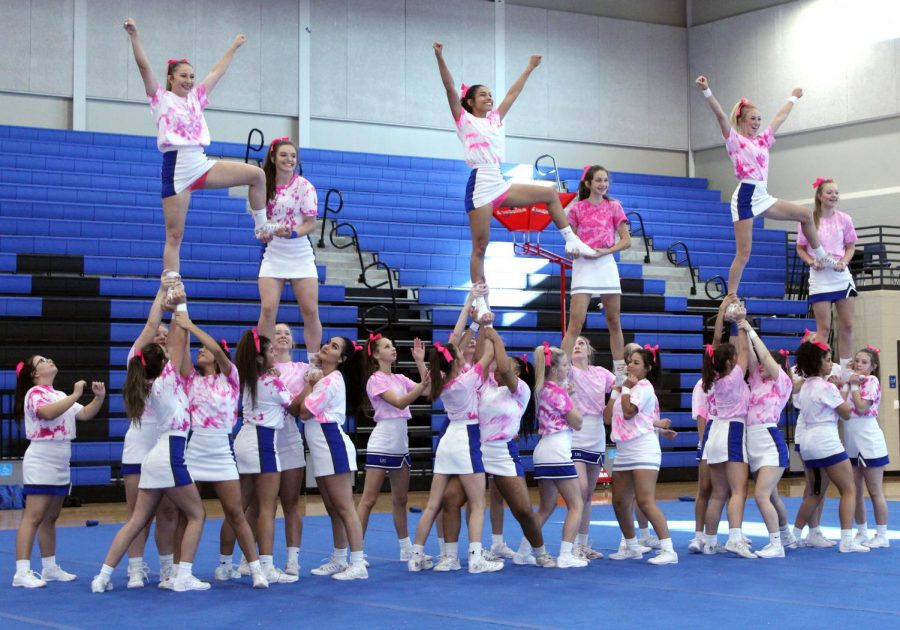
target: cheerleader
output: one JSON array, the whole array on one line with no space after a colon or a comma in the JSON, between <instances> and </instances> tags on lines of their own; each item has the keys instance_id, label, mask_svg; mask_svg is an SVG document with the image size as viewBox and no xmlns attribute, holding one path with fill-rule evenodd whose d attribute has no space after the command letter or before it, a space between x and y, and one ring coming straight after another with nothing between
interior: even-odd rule
<instances>
[{"instance_id":1,"label":"cheerleader","mask_svg":"<svg viewBox=\"0 0 900 630\"><path fill-rule=\"evenodd\" d=\"M419 338L415 338L412 354L422 382L416 383L404 375L393 373L392 366L397 362L397 351L392 341L379 334L370 334L366 346L368 378L366 392L373 411L374 428L366 446L366 472L363 493L356 510L364 533L386 475L390 481L394 525L400 548L400 560L406 562L411 558L412 546L408 533L407 508L411 460L410 456L407 423L411 416L409 405L427 392L430 383L425 361L425 345Z\"/></svg>"},{"instance_id":2,"label":"cheerleader","mask_svg":"<svg viewBox=\"0 0 900 630\"><path fill-rule=\"evenodd\" d=\"M255 497L257 514L255 531L263 573L270 584L296 582L299 578L284 572L273 565L274 527L282 466L276 447L276 433L293 420L287 412L292 398L274 366L275 351L270 339L262 335L255 328L244 332L238 345L235 362L243 388L243 423L234 442L234 452L241 483L242 503L247 514L251 497Z\"/></svg>"},{"instance_id":3,"label":"cheerleader","mask_svg":"<svg viewBox=\"0 0 900 630\"><path fill-rule=\"evenodd\" d=\"M174 316L174 323L197 338L203 346L198 353L196 366L182 371L188 396L188 407L191 418L191 432L185 452L185 463L199 491L201 483L211 482L223 510L225 521L235 533L245 556L250 560L249 568L254 588L268 588L268 582L263 573L257 553L253 533L245 517L242 505L239 475L231 443L231 434L237 419L237 409L240 386L237 367L231 362L226 342L217 342L189 319L185 311ZM220 567L216 567L215 576L218 580L231 579L231 556L224 554L220 540ZM227 569L227 575L223 575L223 566ZM227 564L221 561L222 557L226 558Z\"/></svg>"},{"instance_id":4,"label":"cheerleader","mask_svg":"<svg viewBox=\"0 0 900 630\"><path fill-rule=\"evenodd\" d=\"M140 421L129 423L123 445L121 472L125 494L128 519L132 515L137 501L142 461L158 441L157 418L153 415L151 406L145 405ZM160 588L170 588L174 577L174 541L178 520L177 507L164 495L156 511L154 535L159 557ZM138 350L150 344L157 344L165 351L167 344L168 329L162 323L166 295L170 287L174 288L180 280L178 274L164 274L161 278L160 286L149 312L147 322L127 355L127 361L131 360ZM149 567L143 562L143 555L150 528L149 522L130 545L128 551L128 588L142 588L148 579Z\"/></svg>"},{"instance_id":5,"label":"cheerleader","mask_svg":"<svg viewBox=\"0 0 900 630\"><path fill-rule=\"evenodd\" d=\"M631 353L628 362L628 376L619 392L614 393L607 414L611 417L613 438L617 446L613 475L613 504L625 541L625 549L609 555L614 560L641 559L642 554L638 539L635 534L631 508L635 501L652 525L659 541L660 551L647 562L655 565L676 564L679 559L673 547L665 516L656 504L655 488L661 461L661 452L655 427L659 417L659 406L653 384L658 382L661 368L658 347L645 347Z\"/></svg>"},{"instance_id":6,"label":"cheerleader","mask_svg":"<svg viewBox=\"0 0 900 630\"><path fill-rule=\"evenodd\" d=\"M318 277L313 250L308 236L315 228L318 203L315 187L296 172L298 161L297 147L288 137L273 140L269 148L265 164L268 229L263 237L264 249L258 280L261 305L258 329L263 336L274 338L276 318L285 281L289 281L298 304L303 322L304 341L308 354L314 354L321 344L322 329L318 309Z\"/></svg>"},{"instance_id":7,"label":"cheerleader","mask_svg":"<svg viewBox=\"0 0 900 630\"><path fill-rule=\"evenodd\" d=\"M505 139L502 130L503 120L523 89L528 78L541 61L540 55L532 55L525 70L511 87L500 105L495 109L490 89L483 85L462 86L461 91L457 92L453 78L443 56L443 44L435 42L433 46L441 78L456 127L457 136L463 144L466 162L472 169L466 189L464 208L468 215L472 238L470 270L472 284L485 284L484 259L490 236L490 225L493 209L500 207L529 206L536 203L545 203L553 220L566 242L566 253L571 256L597 257L598 253L575 235L567 220L555 188L545 186L514 184L504 180L500 170L505 148ZM488 309L485 296L477 296L474 301L479 320Z\"/></svg>"},{"instance_id":8,"label":"cheerleader","mask_svg":"<svg viewBox=\"0 0 900 630\"><path fill-rule=\"evenodd\" d=\"M443 345L436 341L431 353L429 370L431 385L430 396L432 400L441 399L449 419L449 424L438 444L428 502L417 525L411 558L408 562L408 571L416 572L432 568L433 563L424 553L424 545L434 521L439 512L449 480L458 475L468 501L468 530L469 534L468 573L494 572L503 569L503 562L484 559L481 543L485 503L485 477L480 442L478 419L478 392L485 380L485 372L493 358L493 343L487 346L476 364L470 370L463 372L463 358L453 344ZM481 321L486 322L492 317L488 313Z\"/></svg>"},{"instance_id":9,"label":"cheerleader","mask_svg":"<svg viewBox=\"0 0 900 630\"><path fill-rule=\"evenodd\" d=\"M111 577L114 569L132 542L150 522L163 496L167 496L187 519L181 544L177 572L169 587L177 592L210 589L210 584L193 577L192 566L205 520L205 511L198 491L185 464L184 457L186 438L190 425L185 381L180 374L180 367L187 354L187 335L180 326L174 326L169 334L168 343L171 350L168 358L164 349L156 344L148 344L137 350L129 361L123 392L126 412L133 423L140 423L145 408L149 407L158 422L159 439L142 462L138 494L134 510L126 523L116 534L99 573L92 581L91 588L96 594L112 590ZM183 289L180 285L172 291L170 303L187 312Z\"/></svg>"},{"instance_id":10,"label":"cheerleader","mask_svg":"<svg viewBox=\"0 0 900 630\"><path fill-rule=\"evenodd\" d=\"M582 429L573 433L572 441L572 457L577 473L584 506L579 532L575 541L575 555L584 557L589 560L603 558L602 553L592 549L588 536L593 492L603 464L606 450L606 434L603 415L606 404L606 396L611 393L617 377L605 368L591 365L594 350L587 338L578 335L572 353L572 366L569 372L569 378L574 387L571 398L575 406L582 415Z\"/></svg>"},{"instance_id":11,"label":"cheerleader","mask_svg":"<svg viewBox=\"0 0 900 630\"><path fill-rule=\"evenodd\" d=\"M778 483L789 463L789 452L782 433L778 426L782 411L791 397L793 386L792 379L780 363L789 353L771 354L746 317L737 324L748 336L753 351L748 353L748 366L750 393L746 424L746 445L750 472L755 474L755 499L769 534L769 543L754 554L761 558L784 558L784 546L795 542L787 527L787 513L778 491Z\"/></svg>"},{"instance_id":12,"label":"cheerleader","mask_svg":"<svg viewBox=\"0 0 900 630\"><path fill-rule=\"evenodd\" d=\"M258 238L265 237L266 179L261 168L250 165L227 161L212 161L206 155L203 148L210 144L210 136L203 113L208 104L208 96L228 69L236 52L247 41L243 33L236 36L232 44L199 85L195 85L194 68L187 59L170 59L167 64L165 88L160 85L139 37L135 20L125 19L124 28L130 38L136 63L142 78L158 133L158 149L163 152L162 177L162 203L166 226L166 238L163 259L163 268L177 272L180 267L180 247L192 191L205 188L215 189L241 185L249 185L249 200Z\"/></svg>"},{"instance_id":13,"label":"cheerleader","mask_svg":"<svg viewBox=\"0 0 900 630\"><path fill-rule=\"evenodd\" d=\"M856 541L870 548L882 548L891 546L887 535L888 508L883 489L883 475L885 467L889 462L888 452L883 432L878 424L877 417L881 395L878 377L879 365L879 350L868 345L854 356L852 363L854 374L849 378L850 390L848 400L852 405L851 417L844 426L844 438L847 452L853 467L856 490L855 521L857 525ZM869 491L876 522L876 535L868 539L863 483Z\"/></svg>"},{"instance_id":14,"label":"cheerleader","mask_svg":"<svg viewBox=\"0 0 900 630\"><path fill-rule=\"evenodd\" d=\"M742 274L751 254L754 218L763 215L770 219L800 222L802 230L816 259L826 266L832 266L836 263L821 245L815 222L809 209L768 195L767 186L769 148L775 143L775 135L803 94L802 88L795 88L785 104L777 112L767 128L760 133L761 115L755 105L743 97L735 106L729 119L710 90L707 78L701 75L694 81L703 94L718 123L725 140L726 149L733 164L738 185L734 192L731 203L731 213L735 231L736 253L729 272L728 291L737 294Z\"/></svg>"},{"instance_id":15,"label":"cheerleader","mask_svg":"<svg viewBox=\"0 0 900 630\"><path fill-rule=\"evenodd\" d=\"M12 583L13 587L38 588L51 581L67 582L75 580L77 576L62 569L56 562L56 522L71 485L70 472L71 442L76 436L76 421L93 419L102 406L105 398L105 385L101 382L92 382L93 399L86 407L78 403L87 384L81 379L73 385L73 392L68 396L53 387L58 370L53 360L39 355L33 355L16 365L15 417L18 422L24 422L26 439L30 442L22 461L25 507L16 537L16 569ZM31 570L30 559L36 533L38 538L42 561L42 570L40 574Z\"/></svg>"},{"instance_id":16,"label":"cheerleader","mask_svg":"<svg viewBox=\"0 0 900 630\"><path fill-rule=\"evenodd\" d=\"M816 339L827 343L831 335L832 303L836 311L838 323L838 340L837 347L842 381L846 381L850 374L848 367L851 352L855 301L857 293L848 265L854 255L857 236L852 220L847 214L836 210L839 199L838 185L831 179L819 178L812 184L815 191L815 205L813 216L823 246L836 263L828 266L816 258L803 231L798 233L796 247L797 256L810 266L809 279L809 302L816 320Z\"/></svg>"},{"instance_id":17,"label":"cheerleader","mask_svg":"<svg viewBox=\"0 0 900 630\"><path fill-rule=\"evenodd\" d=\"M749 471L745 435L745 426L748 410L750 391L744 379L748 364L747 332L740 328L737 346L730 343L721 344L714 349L710 344L706 346L703 359L703 389L708 395L711 412L714 416L703 454L709 465L712 490L706 515L704 553L715 554L718 547L717 532L723 506L727 502L729 537L724 549L744 558L753 559L757 558L744 540L741 529L746 499ZM746 313L738 306L736 310L728 309L739 320L744 318Z\"/></svg>"},{"instance_id":18,"label":"cheerleader","mask_svg":"<svg viewBox=\"0 0 900 630\"><path fill-rule=\"evenodd\" d=\"M598 253L597 258L578 258L574 260L570 293L571 297L568 326L561 348L571 355L572 349L580 335L592 296L600 295L609 332L614 371L617 377L617 386L625 379L624 342L620 319L621 301L621 289L617 265L613 253L630 248L631 243L628 223L620 203L608 196L610 181L608 172L603 166L593 165L585 168L578 190L579 201L570 206L567 215L568 221L580 238Z\"/></svg>"},{"instance_id":19,"label":"cheerleader","mask_svg":"<svg viewBox=\"0 0 900 630\"><path fill-rule=\"evenodd\" d=\"M350 550L350 564L334 569L335 560L311 572L315 575L329 575L336 580L368 579L368 575L363 548L363 530L353 502L353 474L356 470L356 451L351 441L342 428L348 412L355 414L361 403L362 348L347 338L334 337L320 347L319 355L321 370L307 370L305 387L291 404L291 411L303 420L305 436L318 486L335 531L339 523L346 535Z\"/></svg>"},{"instance_id":20,"label":"cheerleader","mask_svg":"<svg viewBox=\"0 0 900 630\"><path fill-rule=\"evenodd\" d=\"M504 498L525 534L519 552L512 554L513 563L521 565L529 564L547 568L556 567L555 561L545 548L540 519L532 510L523 468L520 461L517 440L524 415L527 421L534 425L534 408L531 402L531 388L526 380L530 375L526 361L508 356L502 339L493 327L485 327L478 342L483 345L490 339L494 350L494 372L481 389L478 406L478 413L482 455L485 472L491 476L494 490L500 497L499 508L491 507L492 521L495 510L502 515ZM494 538L491 553L500 558L501 546L506 547L502 540L502 527L495 529L492 522L492 530L499 539Z\"/></svg>"},{"instance_id":21,"label":"cheerleader","mask_svg":"<svg viewBox=\"0 0 900 630\"><path fill-rule=\"evenodd\" d=\"M536 414L540 438L533 452L534 477L538 482L540 497L539 520L545 524L556 507L557 494L561 495L567 504L567 514L563 524L562 540L556 566L560 568L578 568L587 566L588 560L574 555L574 542L580 526L583 507L583 498L572 456L572 432L582 429L582 416L570 397L567 378L570 368L568 356L560 349L551 347L545 342L543 346L536 347L534 355L536 403Z\"/></svg>"},{"instance_id":22,"label":"cheerleader","mask_svg":"<svg viewBox=\"0 0 900 630\"><path fill-rule=\"evenodd\" d=\"M799 392L800 412L804 425L800 453L806 467L823 470L838 489L840 495L839 514L841 530L840 552L868 552L869 548L855 541L852 534L852 524L856 503L856 493L851 464L838 435L838 418L847 420L852 416L853 406L843 398L835 384L826 379L832 371L831 351L827 345L813 338L800 344L797 351L797 366L799 373L806 379ZM804 497L797 516L797 523L801 526L807 522L821 500L823 495L812 494Z\"/></svg>"}]
</instances>

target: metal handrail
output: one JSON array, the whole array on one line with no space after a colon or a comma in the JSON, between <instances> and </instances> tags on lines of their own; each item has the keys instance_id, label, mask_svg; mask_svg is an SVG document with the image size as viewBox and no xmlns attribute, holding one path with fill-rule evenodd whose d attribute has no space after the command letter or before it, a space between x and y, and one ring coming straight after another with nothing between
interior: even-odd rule
<instances>
[{"instance_id":1,"label":"metal handrail","mask_svg":"<svg viewBox=\"0 0 900 630\"><path fill-rule=\"evenodd\" d=\"M645 251L644 264L650 264L650 254L649 243L650 237L646 234L643 219L639 212L635 211L630 211L625 215L630 227L631 221L627 218L633 215L637 217L640 228L639 232L635 232L634 230L630 230L632 236L633 235L640 234L644 243Z\"/></svg>"},{"instance_id":2,"label":"metal handrail","mask_svg":"<svg viewBox=\"0 0 900 630\"><path fill-rule=\"evenodd\" d=\"M551 154L544 154L535 159L534 168L537 173L542 176L546 176L551 174L555 175L557 192L567 192L567 187L564 191L559 175L559 173L555 159ZM552 170L547 171L543 171L539 165L540 161L545 158L549 158L553 165Z\"/></svg>"},{"instance_id":3,"label":"metal handrail","mask_svg":"<svg viewBox=\"0 0 900 630\"><path fill-rule=\"evenodd\" d=\"M345 249L351 246L355 247L356 252L360 266L361 272L359 278L359 282L363 283L365 274L365 265L359 244L358 234L355 227L348 222L334 222L331 230L329 234L329 239L332 245L337 249ZM352 234L350 242L340 245L335 242L335 238L338 230L343 227L349 228Z\"/></svg>"},{"instance_id":4,"label":"metal handrail","mask_svg":"<svg viewBox=\"0 0 900 630\"><path fill-rule=\"evenodd\" d=\"M667 248L667 257L670 263L676 266L681 266L686 262L691 276L692 286L690 291L691 295L697 295L696 286L695 269L691 262L688 246L682 241L676 241ZM685 256L683 260L678 258L677 253L677 249L680 245L683 248Z\"/></svg>"},{"instance_id":5,"label":"metal handrail","mask_svg":"<svg viewBox=\"0 0 900 630\"><path fill-rule=\"evenodd\" d=\"M262 150L265 145L264 134L259 128L252 128L248 135L245 152L245 163L249 163L251 149L254 151ZM251 145L252 138L254 133L258 133L260 137L259 145L255 147ZM258 166L262 167L262 161L258 158L254 158L257 162Z\"/></svg>"},{"instance_id":6,"label":"metal handrail","mask_svg":"<svg viewBox=\"0 0 900 630\"><path fill-rule=\"evenodd\" d=\"M341 191L332 188L327 191L325 199L324 208L322 219L322 226L319 240L317 246L320 249L325 247L325 242L324 238L327 219L329 212L333 215L339 214L343 207L344 203ZM339 199L339 206L335 209L330 207L329 201L333 193L336 193Z\"/></svg>"},{"instance_id":7,"label":"metal handrail","mask_svg":"<svg viewBox=\"0 0 900 630\"><path fill-rule=\"evenodd\" d=\"M727 295L727 283L724 277L720 275L716 275L706 281L705 286L705 291L708 298L715 300L720 300ZM716 290L716 294L714 296L710 291L711 286Z\"/></svg>"}]
</instances>

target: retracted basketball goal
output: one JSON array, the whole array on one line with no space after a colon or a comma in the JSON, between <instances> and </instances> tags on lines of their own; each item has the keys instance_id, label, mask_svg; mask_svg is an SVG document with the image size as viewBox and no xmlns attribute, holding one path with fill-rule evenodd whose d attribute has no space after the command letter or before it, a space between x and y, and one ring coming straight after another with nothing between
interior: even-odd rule
<instances>
[{"instance_id":1,"label":"retracted basketball goal","mask_svg":"<svg viewBox=\"0 0 900 630\"><path fill-rule=\"evenodd\" d=\"M500 223L510 231L513 237L514 252L526 256L543 258L559 266L560 290L561 328L564 337L567 323L566 304L566 270L572 268L572 260L541 247L540 234L552 222L546 203L539 203L526 207L501 207L494 210L493 215ZM555 159L549 153L538 157L534 164L535 171L542 176L555 175L557 193L562 206L565 207L575 198L576 194L564 191L560 179ZM540 161L548 157L552 164L552 170L543 171L540 166ZM522 238L518 239L516 234L521 234Z\"/></svg>"}]
</instances>

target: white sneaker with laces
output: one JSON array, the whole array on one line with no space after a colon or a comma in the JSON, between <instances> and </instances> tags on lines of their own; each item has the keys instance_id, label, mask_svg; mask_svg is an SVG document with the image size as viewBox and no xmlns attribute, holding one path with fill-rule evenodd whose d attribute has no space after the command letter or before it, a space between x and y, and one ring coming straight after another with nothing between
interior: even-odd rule
<instances>
[{"instance_id":1,"label":"white sneaker with laces","mask_svg":"<svg viewBox=\"0 0 900 630\"><path fill-rule=\"evenodd\" d=\"M645 547L652 549L660 549L660 543L658 537L652 534L647 535L638 539L638 545ZM643 553L647 553L646 551Z\"/></svg>"},{"instance_id":2,"label":"white sneaker with laces","mask_svg":"<svg viewBox=\"0 0 900 630\"><path fill-rule=\"evenodd\" d=\"M311 575L322 576L330 576L340 572L347 568L348 564L343 562L339 562L333 559L331 559L320 566L311 570Z\"/></svg>"},{"instance_id":3,"label":"white sneaker with laces","mask_svg":"<svg viewBox=\"0 0 900 630\"><path fill-rule=\"evenodd\" d=\"M503 561L503 558L489 550L482 550L482 557L486 560L494 562L495 561Z\"/></svg>"},{"instance_id":4,"label":"white sneaker with laces","mask_svg":"<svg viewBox=\"0 0 900 630\"><path fill-rule=\"evenodd\" d=\"M545 553L537 556L532 556L534 559L534 564L543 568L557 568L557 562L555 558L548 553Z\"/></svg>"},{"instance_id":5,"label":"white sneaker with laces","mask_svg":"<svg viewBox=\"0 0 900 630\"><path fill-rule=\"evenodd\" d=\"M501 558L506 559L511 559L515 556L515 551L508 546L505 542L501 542L501 543L493 545L492 546L490 551L495 555Z\"/></svg>"},{"instance_id":6,"label":"white sneaker with laces","mask_svg":"<svg viewBox=\"0 0 900 630\"><path fill-rule=\"evenodd\" d=\"M101 575L96 575L92 580L91 584L91 588L92 592L97 593L101 593L113 590L113 586L109 579Z\"/></svg>"},{"instance_id":7,"label":"white sneaker with laces","mask_svg":"<svg viewBox=\"0 0 900 630\"><path fill-rule=\"evenodd\" d=\"M263 240L265 238L270 238L274 236L276 231L279 227L279 224L269 221L254 230L255 237L259 240Z\"/></svg>"},{"instance_id":8,"label":"white sneaker with laces","mask_svg":"<svg viewBox=\"0 0 900 630\"><path fill-rule=\"evenodd\" d=\"M754 552L757 557L765 559L778 558L784 558L785 554L783 545L770 542L760 550Z\"/></svg>"},{"instance_id":9,"label":"white sneaker with laces","mask_svg":"<svg viewBox=\"0 0 900 630\"><path fill-rule=\"evenodd\" d=\"M868 536L860 532L857 532L854 537L853 540L855 543L865 545L868 541Z\"/></svg>"},{"instance_id":10,"label":"white sneaker with laces","mask_svg":"<svg viewBox=\"0 0 900 630\"><path fill-rule=\"evenodd\" d=\"M630 559L639 560L643 558L643 552L638 548L631 548L627 546L620 546L617 551L607 556L610 560L620 561L623 560L632 560Z\"/></svg>"},{"instance_id":11,"label":"white sneaker with laces","mask_svg":"<svg viewBox=\"0 0 900 630\"><path fill-rule=\"evenodd\" d=\"M565 251L567 255L571 256L577 252L580 256L595 256L595 250L586 244L579 238L577 236L565 243Z\"/></svg>"},{"instance_id":12,"label":"white sneaker with laces","mask_svg":"<svg viewBox=\"0 0 900 630\"><path fill-rule=\"evenodd\" d=\"M805 543L805 547L818 548L830 548L835 545L834 541L829 540L822 534L818 532L810 532L807 537Z\"/></svg>"},{"instance_id":13,"label":"white sneaker with laces","mask_svg":"<svg viewBox=\"0 0 900 630\"><path fill-rule=\"evenodd\" d=\"M250 576L251 572L248 561L243 557L239 564L237 569L239 576Z\"/></svg>"},{"instance_id":14,"label":"white sneaker with laces","mask_svg":"<svg viewBox=\"0 0 900 630\"><path fill-rule=\"evenodd\" d=\"M584 545L576 545L576 551L578 552L579 556L589 561L599 559L603 559L603 555L602 552L593 549L590 541Z\"/></svg>"},{"instance_id":15,"label":"white sneaker with laces","mask_svg":"<svg viewBox=\"0 0 900 630\"><path fill-rule=\"evenodd\" d=\"M12 584L13 587L34 588L46 587L46 581L37 573L32 570L24 572L17 572L14 576Z\"/></svg>"},{"instance_id":16,"label":"white sneaker with laces","mask_svg":"<svg viewBox=\"0 0 900 630\"><path fill-rule=\"evenodd\" d=\"M848 543L841 541L839 545L839 551L842 553L850 553L859 552L863 553L871 551L869 547L859 544L852 540Z\"/></svg>"},{"instance_id":17,"label":"white sneaker with laces","mask_svg":"<svg viewBox=\"0 0 900 630\"><path fill-rule=\"evenodd\" d=\"M158 585L158 588L166 590L174 590L174 581L177 573L175 564L166 569L160 571L160 581Z\"/></svg>"},{"instance_id":18,"label":"white sneaker with laces","mask_svg":"<svg viewBox=\"0 0 900 630\"><path fill-rule=\"evenodd\" d=\"M864 545L871 549L880 548L890 548L890 543L889 539L885 536L877 534L870 539Z\"/></svg>"},{"instance_id":19,"label":"white sneaker with laces","mask_svg":"<svg viewBox=\"0 0 900 630\"><path fill-rule=\"evenodd\" d=\"M694 554L701 554L703 550L703 542L700 538L695 538L690 541L688 548L688 552Z\"/></svg>"},{"instance_id":20,"label":"white sneaker with laces","mask_svg":"<svg viewBox=\"0 0 900 630\"><path fill-rule=\"evenodd\" d=\"M263 568L263 574L265 577L269 584L283 584L294 583L299 580L299 576L295 575L290 575L284 572L280 569L273 566ZM326 575L332 575L339 571L335 571Z\"/></svg>"},{"instance_id":21,"label":"white sneaker with laces","mask_svg":"<svg viewBox=\"0 0 900 630\"><path fill-rule=\"evenodd\" d=\"M469 558L468 565L468 573L474 573L495 572L503 569L504 565L503 561L490 561L481 556L472 554Z\"/></svg>"},{"instance_id":22,"label":"white sneaker with laces","mask_svg":"<svg viewBox=\"0 0 900 630\"><path fill-rule=\"evenodd\" d=\"M473 305L476 310L476 319L479 320L485 315L491 312L490 308L488 306L484 297L482 296L477 296L474 298Z\"/></svg>"},{"instance_id":23,"label":"white sneaker with laces","mask_svg":"<svg viewBox=\"0 0 900 630\"><path fill-rule=\"evenodd\" d=\"M445 572L461 570L461 566L458 556L445 555L440 557L439 562L433 566L433 571L438 572Z\"/></svg>"},{"instance_id":24,"label":"white sneaker with laces","mask_svg":"<svg viewBox=\"0 0 900 630\"><path fill-rule=\"evenodd\" d=\"M230 564L219 564L214 571L214 579L218 581L228 581L236 579L240 579L241 575L233 565L229 563Z\"/></svg>"},{"instance_id":25,"label":"white sneaker with laces","mask_svg":"<svg viewBox=\"0 0 900 630\"><path fill-rule=\"evenodd\" d=\"M76 575L65 571L58 565L53 565L55 566L44 568L41 574L41 578L46 582L56 581L61 582L69 582L78 579Z\"/></svg>"},{"instance_id":26,"label":"white sneaker with laces","mask_svg":"<svg viewBox=\"0 0 900 630\"><path fill-rule=\"evenodd\" d=\"M702 546L702 551L703 555L714 555L719 554L726 553L725 549L722 545L718 544L709 544L704 542Z\"/></svg>"},{"instance_id":27,"label":"white sneaker with laces","mask_svg":"<svg viewBox=\"0 0 900 630\"><path fill-rule=\"evenodd\" d=\"M677 564L678 562L678 557L674 550L665 550L661 549L656 555L646 561L650 564L656 565Z\"/></svg>"},{"instance_id":28,"label":"white sneaker with laces","mask_svg":"<svg viewBox=\"0 0 900 630\"><path fill-rule=\"evenodd\" d=\"M201 581L196 577L192 575L182 577L180 576L173 580L173 590L177 592L195 591L201 591L208 590L212 587L210 583Z\"/></svg>"},{"instance_id":29,"label":"white sneaker with laces","mask_svg":"<svg viewBox=\"0 0 900 630\"><path fill-rule=\"evenodd\" d=\"M148 581L149 583L149 565L143 563L141 567L137 567L133 569L129 566L128 573L128 579L127 588L131 589L134 588L143 588Z\"/></svg>"},{"instance_id":30,"label":"white sneaker with laces","mask_svg":"<svg viewBox=\"0 0 900 630\"><path fill-rule=\"evenodd\" d=\"M792 533L788 532L787 534L782 534L782 547L785 549L796 549L800 547L801 543Z\"/></svg>"},{"instance_id":31,"label":"white sneaker with laces","mask_svg":"<svg viewBox=\"0 0 900 630\"><path fill-rule=\"evenodd\" d=\"M351 563L342 571L331 575L331 579L344 581L366 579L368 578L368 572L364 563Z\"/></svg>"},{"instance_id":32,"label":"white sneaker with laces","mask_svg":"<svg viewBox=\"0 0 900 630\"><path fill-rule=\"evenodd\" d=\"M269 582L264 573L261 569L257 571L252 571L252 588L257 589L265 589L269 588Z\"/></svg>"},{"instance_id":33,"label":"white sneaker with laces","mask_svg":"<svg viewBox=\"0 0 900 630\"><path fill-rule=\"evenodd\" d=\"M724 547L726 551L733 553L743 558L752 559L756 559L757 557L742 540L729 540Z\"/></svg>"},{"instance_id":34,"label":"white sneaker with laces","mask_svg":"<svg viewBox=\"0 0 900 630\"><path fill-rule=\"evenodd\" d=\"M571 554L565 555L560 554L556 561L556 567L561 569L570 568L582 568L588 566L588 562L586 559L578 558Z\"/></svg>"},{"instance_id":35,"label":"white sneaker with laces","mask_svg":"<svg viewBox=\"0 0 900 630\"><path fill-rule=\"evenodd\" d=\"M297 560L290 559L286 562L286 566L284 570L284 574L295 576L299 576L301 568Z\"/></svg>"},{"instance_id":36,"label":"white sneaker with laces","mask_svg":"<svg viewBox=\"0 0 900 630\"><path fill-rule=\"evenodd\" d=\"M407 567L409 572L418 572L431 569L433 566L433 561L426 556L422 556L418 558L414 556L407 561Z\"/></svg>"},{"instance_id":37,"label":"white sneaker with laces","mask_svg":"<svg viewBox=\"0 0 900 630\"><path fill-rule=\"evenodd\" d=\"M523 554L516 552L513 558L513 562L515 565L522 566L537 565L536 558L532 553Z\"/></svg>"}]
</instances>

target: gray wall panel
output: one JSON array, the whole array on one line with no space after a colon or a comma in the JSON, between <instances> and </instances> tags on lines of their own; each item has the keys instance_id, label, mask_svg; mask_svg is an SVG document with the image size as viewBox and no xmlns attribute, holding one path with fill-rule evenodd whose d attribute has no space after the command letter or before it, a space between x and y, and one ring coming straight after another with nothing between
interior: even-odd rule
<instances>
[{"instance_id":1,"label":"gray wall panel","mask_svg":"<svg viewBox=\"0 0 900 630\"><path fill-rule=\"evenodd\" d=\"M195 65L198 80L202 80L231 44L238 32L247 36L247 42L236 53L232 63L224 77L219 82L210 98L210 103L221 107L255 111L267 109L261 101L260 80L260 52L262 47L260 10L264 7L268 14L267 20L277 19L277 12L272 12L268 5L260 5L242 0L218 0L213 3L203 2L197 3L197 25L195 38L198 43Z\"/></svg>"},{"instance_id":2,"label":"gray wall panel","mask_svg":"<svg viewBox=\"0 0 900 630\"><path fill-rule=\"evenodd\" d=\"M348 12L348 114L349 118L391 122L402 120L405 110L403 98L405 91L405 35L404 0L370 0L366 2L351 3Z\"/></svg>"},{"instance_id":3,"label":"gray wall panel","mask_svg":"<svg viewBox=\"0 0 900 630\"><path fill-rule=\"evenodd\" d=\"M549 75L553 68L548 58L548 11L528 7L506 6L506 31L505 70L507 86L502 89L498 86L493 86L495 106L499 105L505 95L505 89L515 82L525 68L532 54L543 55L542 63L531 75L523 91L505 120L506 132L510 134L520 134L544 137L548 135L548 120L550 113L548 104L549 84Z\"/></svg>"},{"instance_id":4,"label":"gray wall panel","mask_svg":"<svg viewBox=\"0 0 900 630\"><path fill-rule=\"evenodd\" d=\"M315 116L344 118L348 116L347 100L348 88L348 0L311 0L311 13L312 32L311 41L311 89L310 100L311 114Z\"/></svg>"},{"instance_id":5,"label":"gray wall panel","mask_svg":"<svg viewBox=\"0 0 900 630\"><path fill-rule=\"evenodd\" d=\"M74 8L71 0L32 0L31 6L30 37L31 41L29 71L30 75L29 90L49 94L70 96L72 92L73 68L73 28ZM21 49L16 56L21 58Z\"/></svg>"},{"instance_id":6,"label":"gray wall panel","mask_svg":"<svg viewBox=\"0 0 900 630\"><path fill-rule=\"evenodd\" d=\"M85 88L88 97L123 99L128 98L128 72L137 72L128 35L122 28L123 21L128 17L123 10L122 3L115 0L93 0L86 3L87 44Z\"/></svg>"},{"instance_id":7,"label":"gray wall panel","mask_svg":"<svg viewBox=\"0 0 900 630\"><path fill-rule=\"evenodd\" d=\"M3 18L0 22L0 89L23 91L28 91L31 67L30 61L31 53L31 0L10 0L5 3Z\"/></svg>"},{"instance_id":8,"label":"gray wall panel","mask_svg":"<svg viewBox=\"0 0 900 630\"><path fill-rule=\"evenodd\" d=\"M260 95L263 111L289 114L294 116L298 114L299 55L298 46L299 18L299 8L297 0L269 0L266 4L266 13L262 18L259 48L259 69ZM275 19L268 18L270 10Z\"/></svg>"},{"instance_id":9,"label":"gray wall panel","mask_svg":"<svg viewBox=\"0 0 900 630\"><path fill-rule=\"evenodd\" d=\"M600 140L600 120L607 115L608 101L600 92L600 76L604 71L600 54L599 31L599 18L555 11L550 11L549 16L549 27L548 34L549 48L547 68L550 106L549 136L568 138L589 142Z\"/></svg>"}]
</instances>

